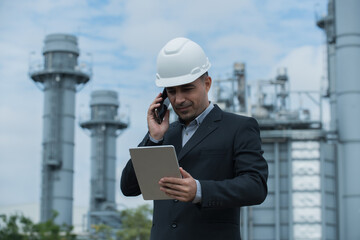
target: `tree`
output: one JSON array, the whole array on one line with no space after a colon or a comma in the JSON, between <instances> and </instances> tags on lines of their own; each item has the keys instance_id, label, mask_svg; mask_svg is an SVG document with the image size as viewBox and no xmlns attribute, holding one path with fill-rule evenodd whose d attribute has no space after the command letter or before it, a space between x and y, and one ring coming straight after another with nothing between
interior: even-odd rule
<instances>
[{"instance_id":1,"label":"tree","mask_svg":"<svg viewBox=\"0 0 360 240\"><path fill-rule=\"evenodd\" d=\"M97 224L99 225L94 225L90 226L95 230L92 234L91 232L90 239L93 240L114 240L115 232L110 226L103 224Z\"/></svg>"},{"instance_id":2,"label":"tree","mask_svg":"<svg viewBox=\"0 0 360 240\"><path fill-rule=\"evenodd\" d=\"M0 239L3 240L24 240L26 239L23 233L24 231L32 233L32 224L31 220L28 219L23 216L21 216L16 214L8 217L5 215L1 215L0 218L1 219L0 226ZM20 222L21 226L18 226Z\"/></svg>"},{"instance_id":3,"label":"tree","mask_svg":"<svg viewBox=\"0 0 360 240\"><path fill-rule=\"evenodd\" d=\"M150 238L150 234L152 223L152 210L149 205L142 205L134 209L127 209L121 212L122 225L122 229L117 232L118 239L125 240L147 240Z\"/></svg>"},{"instance_id":4,"label":"tree","mask_svg":"<svg viewBox=\"0 0 360 240\"><path fill-rule=\"evenodd\" d=\"M22 215L18 214L14 214L9 216L3 215L0 216L0 239L3 240L76 240L76 235L72 233L73 227L68 225L64 224L60 226L54 223L54 219L59 215L55 212L54 212L52 217L48 221L35 224L28 218Z\"/></svg>"}]
</instances>

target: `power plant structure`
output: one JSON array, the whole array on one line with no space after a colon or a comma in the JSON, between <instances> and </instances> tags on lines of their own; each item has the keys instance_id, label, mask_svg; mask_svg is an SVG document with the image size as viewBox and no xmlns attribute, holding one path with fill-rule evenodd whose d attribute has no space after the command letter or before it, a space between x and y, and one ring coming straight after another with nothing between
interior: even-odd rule
<instances>
[{"instance_id":1,"label":"power plant structure","mask_svg":"<svg viewBox=\"0 0 360 240\"><path fill-rule=\"evenodd\" d=\"M90 130L91 136L91 173L90 206L88 218L88 228L91 232L91 225L105 224L119 230L121 221L119 212L116 209L115 195L116 177L116 139L122 131L128 127L128 123L122 121L118 115L119 102L118 101L118 95L115 91L105 90L92 91L90 104L91 110L91 118L80 123L81 128Z\"/></svg>"},{"instance_id":2,"label":"power plant structure","mask_svg":"<svg viewBox=\"0 0 360 240\"><path fill-rule=\"evenodd\" d=\"M356 0L328 0L328 14L317 21L317 25L325 31L327 43L328 67L328 78L329 82L328 95L330 101L332 121L331 127L336 133L337 137L336 141L337 165L338 183L337 181L338 194L337 198L338 204L338 220L339 228L338 239L360 239L360 230L359 226L360 218L360 189L359 185L360 179L358 172L360 168L360 128L357 126L360 121L360 70L359 66L360 60L360 17L359 13L360 5L360 1Z\"/></svg>"},{"instance_id":3,"label":"power plant structure","mask_svg":"<svg viewBox=\"0 0 360 240\"><path fill-rule=\"evenodd\" d=\"M359 82L360 70L360 16L357 12L360 8L360 1L352 0L341 1L329 0L327 16L317 20L317 25L325 31L327 43L327 68L328 88L325 94L306 91L290 91L288 84L289 80L285 69L280 69L274 79L260 80L253 84L246 84L246 90L255 86L257 92L254 104L245 104L246 101L239 101L237 89L244 84L238 76L239 70L245 77L245 64L235 64L233 78L215 81L215 94L219 106L226 110L255 117L259 122L265 158L269 163L268 196L264 203L258 206L242 208L242 222L241 227L242 239L248 240L273 239L330 239L360 239L360 188L358 184L360 177L358 173L360 166L360 128L356 127L360 119L360 86ZM330 123L328 129L324 128L322 118L322 103L325 99L329 101L330 111ZM304 107L305 102L312 103L308 107Z\"/></svg>"},{"instance_id":4,"label":"power plant structure","mask_svg":"<svg viewBox=\"0 0 360 240\"><path fill-rule=\"evenodd\" d=\"M264 154L269 166L268 195L264 203L258 206L244 207L241 213L241 229L242 239L248 240L273 239L335 239L337 227L336 222L336 204L335 159L335 153L327 132L322 127L321 114L318 114L317 119L311 117L311 109L320 113L322 109L319 92L313 92L289 91L289 80L286 69L279 69L276 78L267 80L260 80L251 85L246 83L246 78L239 76L245 76L245 63L235 63L233 77L225 80L218 80L214 81L217 104L225 110L240 114L253 116L259 123ZM255 101L245 92L237 93L238 85L245 86L240 88L248 90L252 87L256 89L255 104L248 104ZM297 108L290 108L289 101L298 100ZM248 99L240 102L239 95Z\"/></svg>"},{"instance_id":5,"label":"power plant structure","mask_svg":"<svg viewBox=\"0 0 360 240\"><path fill-rule=\"evenodd\" d=\"M39 66L30 66L29 74L33 81L42 87L44 94L43 134L42 167L41 206L40 218L42 222L46 221L52 218L54 210L59 214L55 220L58 225L65 223L72 226L73 192L74 162L74 138L75 116L75 97L78 86L86 84L90 79L90 73L83 71L79 67L78 62L79 50L76 36L65 34L51 34L46 36L43 49L44 63Z\"/></svg>"}]
</instances>

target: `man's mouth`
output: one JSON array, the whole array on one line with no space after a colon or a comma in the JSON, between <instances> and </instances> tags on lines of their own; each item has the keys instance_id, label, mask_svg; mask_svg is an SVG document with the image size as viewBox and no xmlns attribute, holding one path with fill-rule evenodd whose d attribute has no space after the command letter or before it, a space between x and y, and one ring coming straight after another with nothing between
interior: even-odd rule
<instances>
[{"instance_id":1,"label":"man's mouth","mask_svg":"<svg viewBox=\"0 0 360 240\"><path fill-rule=\"evenodd\" d=\"M175 108L179 111L185 111L191 106L189 105L187 106L179 106Z\"/></svg>"}]
</instances>

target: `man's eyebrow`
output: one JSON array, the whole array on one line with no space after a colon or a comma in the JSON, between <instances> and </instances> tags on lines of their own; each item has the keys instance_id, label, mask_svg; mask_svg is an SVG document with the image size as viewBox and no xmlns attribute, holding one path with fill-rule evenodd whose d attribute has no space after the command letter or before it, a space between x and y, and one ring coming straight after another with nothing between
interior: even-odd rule
<instances>
[{"instance_id":1,"label":"man's eyebrow","mask_svg":"<svg viewBox=\"0 0 360 240\"><path fill-rule=\"evenodd\" d=\"M188 84L183 85L179 86L182 88L193 87L196 85L192 83L190 83ZM166 87L167 90L173 90L176 88L174 87Z\"/></svg>"},{"instance_id":2,"label":"man's eyebrow","mask_svg":"<svg viewBox=\"0 0 360 240\"><path fill-rule=\"evenodd\" d=\"M188 83L190 84L183 85L180 87L184 88L196 86L192 83Z\"/></svg>"}]
</instances>

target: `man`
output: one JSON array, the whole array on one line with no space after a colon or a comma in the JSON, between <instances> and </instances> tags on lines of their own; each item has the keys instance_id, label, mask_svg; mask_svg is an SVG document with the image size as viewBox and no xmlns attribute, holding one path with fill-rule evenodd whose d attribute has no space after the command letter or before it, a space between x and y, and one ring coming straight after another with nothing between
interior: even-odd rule
<instances>
[{"instance_id":1,"label":"man","mask_svg":"<svg viewBox=\"0 0 360 240\"><path fill-rule=\"evenodd\" d=\"M157 61L157 86L166 88L167 94L174 111L180 119L169 126L169 112L166 113L160 125L156 119L155 109L159 107L162 97L160 93L151 104L147 113L148 133L139 146L160 145L174 145L178 158L182 179L163 176L159 181L159 188L174 200L155 200L151 236L152 240L197 239L223 239L230 240L240 239L240 207L263 203L267 193L267 177L268 173L267 164L262 156L261 143L258 124L255 119L221 111L219 107L209 102L208 95L211 86L212 80L208 73L210 66L208 59L200 46L187 38L176 38L167 43L160 51ZM123 171L121 179L121 190L125 196L137 196L141 193L130 159Z\"/></svg>"}]
</instances>

